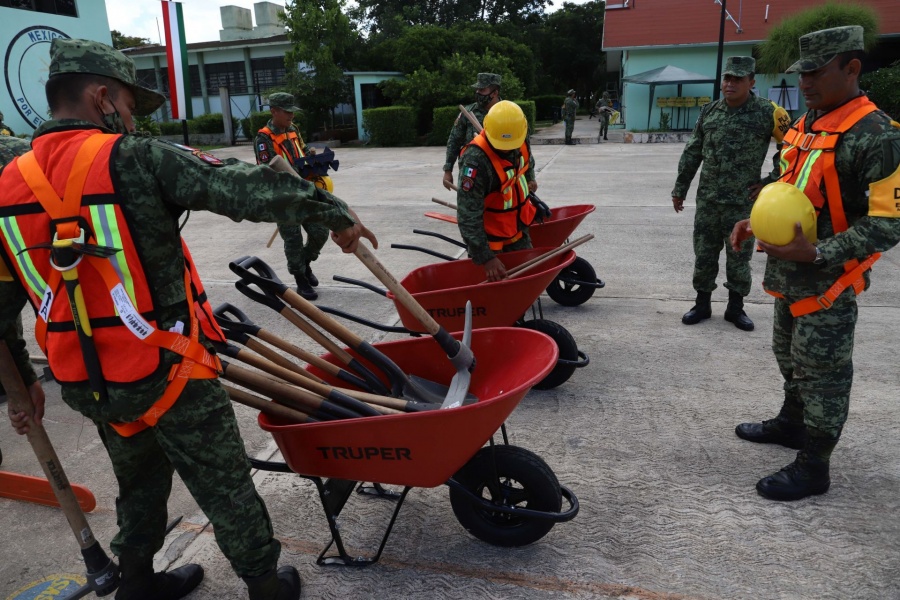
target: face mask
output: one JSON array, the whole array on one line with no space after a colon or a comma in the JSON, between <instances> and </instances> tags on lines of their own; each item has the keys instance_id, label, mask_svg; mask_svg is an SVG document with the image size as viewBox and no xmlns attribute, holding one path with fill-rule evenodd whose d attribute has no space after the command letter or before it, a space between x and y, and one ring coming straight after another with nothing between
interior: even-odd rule
<instances>
[{"instance_id":1,"label":"face mask","mask_svg":"<svg viewBox=\"0 0 900 600\"><path fill-rule=\"evenodd\" d=\"M485 106L490 102L492 92L485 95L479 94L476 91L475 95L476 103L481 106Z\"/></svg>"},{"instance_id":2,"label":"face mask","mask_svg":"<svg viewBox=\"0 0 900 600\"><path fill-rule=\"evenodd\" d=\"M104 127L117 133L127 134L128 132L123 119L117 110L115 110L110 114L102 113L102 122Z\"/></svg>"}]
</instances>

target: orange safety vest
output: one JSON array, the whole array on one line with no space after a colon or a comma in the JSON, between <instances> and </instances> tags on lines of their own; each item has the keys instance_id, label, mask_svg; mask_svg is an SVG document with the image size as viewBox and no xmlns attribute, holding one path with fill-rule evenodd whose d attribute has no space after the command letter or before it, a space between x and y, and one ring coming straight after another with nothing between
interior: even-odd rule
<instances>
[{"instance_id":1,"label":"orange safety vest","mask_svg":"<svg viewBox=\"0 0 900 600\"><path fill-rule=\"evenodd\" d=\"M301 146L299 137L296 131L290 130L280 134L276 134L267 126L265 126L258 131L267 134L273 141L276 152L284 158L293 166L297 158L302 158L306 156Z\"/></svg>"},{"instance_id":2,"label":"orange safety vest","mask_svg":"<svg viewBox=\"0 0 900 600\"><path fill-rule=\"evenodd\" d=\"M499 156L489 144L483 130L469 143L480 148L490 160L500 182L500 190L488 193L484 200L484 213L483 218L485 231L487 235L490 249L496 251L521 239L523 234L519 227L520 223L525 226L531 225L537 210L528 199L529 192L525 175L529 167L529 155L527 144L523 143L520 149L520 158L518 167Z\"/></svg>"},{"instance_id":3,"label":"orange safety vest","mask_svg":"<svg viewBox=\"0 0 900 600\"><path fill-rule=\"evenodd\" d=\"M863 95L816 119L806 132L806 114L784 136L784 146L781 152L781 181L795 185L810 199L818 214L827 202L835 235L848 229L848 224L843 207L839 181L835 164L835 153L842 135L867 115L877 110L877 106ZM831 307L839 295L850 286L858 296L865 288L864 275L880 257L881 253L874 253L862 261L852 259L844 264L844 274L823 294L802 299L789 306L793 316L798 317ZM771 295L783 298L783 294L765 289Z\"/></svg>"},{"instance_id":4,"label":"orange safety vest","mask_svg":"<svg viewBox=\"0 0 900 600\"><path fill-rule=\"evenodd\" d=\"M96 130L73 130L41 136L34 141L35 150L18 157L3 170L0 185L5 191L0 214L0 235L5 253L37 312L35 336L56 378L63 384L88 381L86 361L74 358L82 354L70 304L57 298L65 291L60 270L53 267L47 241L67 239L120 250L107 258L85 254L74 264L88 315L81 315L82 330L88 332L97 351L104 381L120 384L138 383L158 372L164 348L184 357L168 372L168 384L161 398L136 422L110 425L125 438L152 426L177 400L189 379L215 379L221 370L221 362L198 341L200 328L210 340L224 341L224 336L214 319L191 257L182 239L185 260L184 287L194 313L184 334L156 329L157 312L141 259L110 174L110 158L121 136L101 133ZM56 190L64 189L62 200Z\"/></svg>"}]
</instances>

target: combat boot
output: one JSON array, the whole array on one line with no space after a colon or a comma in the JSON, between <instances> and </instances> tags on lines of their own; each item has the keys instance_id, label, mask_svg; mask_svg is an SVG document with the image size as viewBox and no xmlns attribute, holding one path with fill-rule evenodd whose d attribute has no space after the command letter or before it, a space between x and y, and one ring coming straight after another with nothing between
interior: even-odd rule
<instances>
[{"instance_id":1,"label":"combat boot","mask_svg":"<svg viewBox=\"0 0 900 600\"><path fill-rule=\"evenodd\" d=\"M167 572L153 573L152 559L130 559L123 556L120 560L120 583L115 596L115 600L177 600L186 596L198 586L204 577L204 572L201 566L196 564L189 564Z\"/></svg>"},{"instance_id":2,"label":"combat boot","mask_svg":"<svg viewBox=\"0 0 900 600\"><path fill-rule=\"evenodd\" d=\"M754 328L754 324L751 319L747 316L743 309L743 297L739 294L733 291L729 291L729 298L724 317L725 320L734 324L739 329L746 331L752 331Z\"/></svg>"},{"instance_id":3,"label":"combat boot","mask_svg":"<svg viewBox=\"0 0 900 600\"><path fill-rule=\"evenodd\" d=\"M698 292L695 305L689 311L683 315L682 320L683 324L691 325L696 324L703 320L711 318L711 292Z\"/></svg>"},{"instance_id":4,"label":"combat boot","mask_svg":"<svg viewBox=\"0 0 900 600\"><path fill-rule=\"evenodd\" d=\"M736 426L735 432L738 437L751 442L777 444L793 449L799 450L805 446L807 438L806 425L802 422L792 422L779 415L778 417L758 423L742 423Z\"/></svg>"},{"instance_id":5,"label":"combat boot","mask_svg":"<svg viewBox=\"0 0 900 600\"><path fill-rule=\"evenodd\" d=\"M827 493L830 486L829 463L831 454L840 436L832 436L816 430L811 430L804 448L798 452L795 461L777 472L761 479L756 485L757 492L765 498L780 501L795 501L809 496Z\"/></svg>"},{"instance_id":6,"label":"combat boot","mask_svg":"<svg viewBox=\"0 0 900 600\"><path fill-rule=\"evenodd\" d=\"M319 281L312 271L311 269L311 265L307 264L305 271L305 276L310 286L314 288L319 285Z\"/></svg>"},{"instance_id":7,"label":"combat boot","mask_svg":"<svg viewBox=\"0 0 900 600\"><path fill-rule=\"evenodd\" d=\"M305 299L311 301L316 300L318 296L305 275L296 275L295 278L297 286L297 293Z\"/></svg>"},{"instance_id":8,"label":"combat boot","mask_svg":"<svg viewBox=\"0 0 900 600\"><path fill-rule=\"evenodd\" d=\"M247 586L249 600L299 600L301 592L301 580L295 566L282 566L276 570L272 569L264 574L256 577L244 577L243 579Z\"/></svg>"}]
</instances>

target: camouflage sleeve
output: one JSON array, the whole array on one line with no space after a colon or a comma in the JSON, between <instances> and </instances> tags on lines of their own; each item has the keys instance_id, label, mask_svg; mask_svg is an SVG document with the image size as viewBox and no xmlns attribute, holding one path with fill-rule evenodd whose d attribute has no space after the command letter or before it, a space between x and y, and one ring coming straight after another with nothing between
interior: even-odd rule
<instances>
[{"instance_id":1,"label":"camouflage sleeve","mask_svg":"<svg viewBox=\"0 0 900 600\"><path fill-rule=\"evenodd\" d=\"M9 281L0 281L0 337L7 345L26 386L29 386L38 379L30 360L24 338L20 313L28 300L23 288L17 282Z\"/></svg>"},{"instance_id":2,"label":"camouflage sleeve","mask_svg":"<svg viewBox=\"0 0 900 600\"><path fill-rule=\"evenodd\" d=\"M454 165L459 158L459 154L465 143L465 134L466 128L465 117L460 113L457 117L451 130L448 138L445 162L443 166L443 170L452 172Z\"/></svg>"},{"instance_id":3,"label":"camouflage sleeve","mask_svg":"<svg viewBox=\"0 0 900 600\"><path fill-rule=\"evenodd\" d=\"M526 137L526 146L528 150L529 158L529 169L526 171L525 178L527 182L532 182L536 180L535 164L535 160L532 151L529 138Z\"/></svg>"},{"instance_id":4,"label":"camouflage sleeve","mask_svg":"<svg viewBox=\"0 0 900 600\"><path fill-rule=\"evenodd\" d=\"M255 139L254 146L254 151L257 164L267 164L276 154L274 143L271 138L271 137L263 133L258 133Z\"/></svg>"},{"instance_id":5,"label":"camouflage sleeve","mask_svg":"<svg viewBox=\"0 0 900 600\"><path fill-rule=\"evenodd\" d=\"M690 137L679 160L678 169L675 186L671 194L673 198L685 198L691 183L697 172L701 164L703 156L703 130L702 123L704 115L706 111L701 110L700 114Z\"/></svg>"},{"instance_id":6,"label":"camouflage sleeve","mask_svg":"<svg viewBox=\"0 0 900 600\"><path fill-rule=\"evenodd\" d=\"M490 248L484 226L483 218L484 210L484 200L490 189L492 175L489 164L485 165L477 158L478 152L468 151L463 155L458 180L457 203L457 216L460 233L467 246L468 253L475 264L483 264L494 258L495 254Z\"/></svg>"},{"instance_id":7,"label":"camouflage sleeve","mask_svg":"<svg viewBox=\"0 0 900 600\"><path fill-rule=\"evenodd\" d=\"M348 212L346 204L331 194L289 174L276 172L269 168L251 165L235 159L219 160L207 153L199 151L190 152L164 142L152 140L136 140L120 144L117 160L118 173L123 187L135 186L135 196L141 196L140 186L148 185L140 179L146 173L154 180L151 187L161 190L166 201L188 210L206 210L229 217L235 221L302 223L319 223L334 231L346 229L355 223Z\"/></svg>"},{"instance_id":8,"label":"camouflage sleeve","mask_svg":"<svg viewBox=\"0 0 900 600\"><path fill-rule=\"evenodd\" d=\"M868 142L868 151L862 148L847 149L858 157L851 168L859 175L859 193L863 193L868 205L868 213L854 222L847 230L819 243L819 247L828 264L840 264L852 259L862 259L874 252L884 252L895 246L900 240L900 204L897 200L897 191L900 187L900 131L894 130Z\"/></svg>"}]
</instances>

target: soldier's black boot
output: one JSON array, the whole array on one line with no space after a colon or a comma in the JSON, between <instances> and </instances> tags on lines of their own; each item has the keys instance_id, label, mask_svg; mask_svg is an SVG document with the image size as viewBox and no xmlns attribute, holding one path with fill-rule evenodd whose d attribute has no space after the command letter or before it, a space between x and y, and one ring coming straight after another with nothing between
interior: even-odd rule
<instances>
[{"instance_id":1,"label":"soldier's black boot","mask_svg":"<svg viewBox=\"0 0 900 600\"><path fill-rule=\"evenodd\" d=\"M295 278L297 285L297 291L304 299L312 301L317 299L318 296L305 275L296 275Z\"/></svg>"},{"instance_id":2,"label":"soldier's black boot","mask_svg":"<svg viewBox=\"0 0 900 600\"><path fill-rule=\"evenodd\" d=\"M736 426L735 431L736 435L745 440L758 443L778 444L793 449L800 449L804 447L807 437L806 425L802 422L792 422L779 415L778 417L758 423L742 423Z\"/></svg>"},{"instance_id":3,"label":"soldier's black boot","mask_svg":"<svg viewBox=\"0 0 900 600\"><path fill-rule=\"evenodd\" d=\"M711 292L698 292L695 305L689 311L683 315L682 320L683 324L691 325L696 324L703 320L711 318Z\"/></svg>"},{"instance_id":4,"label":"soldier's black boot","mask_svg":"<svg viewBox=\"0 0 900 600\"><path fill-rule=\"evenodd\" d=\"M809 496L824 494L830 487L829 465L830 455L837 443L839 436L831 436L824 432L811 429L804 448L798 452L795 461L777 472L761 479L756 486L757 492L765 498L780 501L795 501Z\"/></svg>"},{"instance_id":5,"label":"soldier's black boot","mask_svg":"<svg viewBox=\"0 0 900 600\"><path fill-rule=\"evenodd\" d=\"M310 286L314 288L319 285L319 281L313 273L311 269L311 265L307 264L305 271L305 276Z\"/></svg>"},{"instance_id":6,"label":"soldier's black boot","mask_svg":"<svg viewBox=\"0 0 900 600\"><path fill-rule=\"evenodd\" d=\"M299 574L294 566L281 566L277 571L273 569L258 577L243 577L248 589L249 600L299 600L301 592L301 582Z\"/></svg>"},{"instance_id":7,"label":"soldier's black boot","mask_svg":"<svg viewBox=\"0 0 900 600\"><path fill-rule=\"evenodd\" d=\"M743 297L739 294L733 291L729 291L729 299L724 316L725 320L732 323L738 328L744 331L752 331L754 328L754 324L751 319L747 316L743 309Z\"/></svg>"},{"instance_id":8,"label":"soldier's black boot","mask_svg":"<svg viewBox=\"0 0 900 600\"><path fill-rule=\"evenodd\" d=\"M130 559L126 557L120 557L120 583L115 596L115 600L177 600L186 596L198 586L204 577L204 572L201 566L196 564L185 565L167 572L153 573L152 559Z\"/></svg>"}]
</instances>

